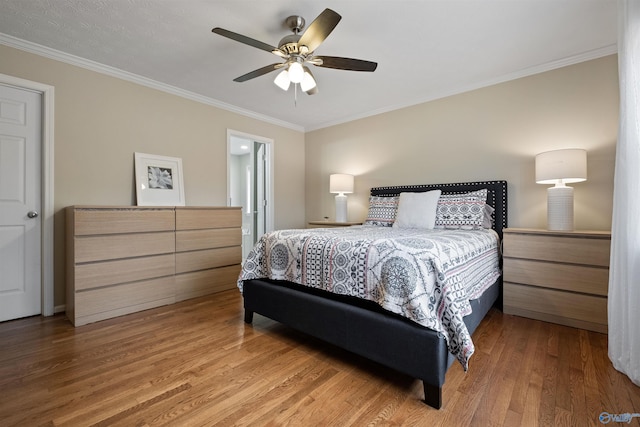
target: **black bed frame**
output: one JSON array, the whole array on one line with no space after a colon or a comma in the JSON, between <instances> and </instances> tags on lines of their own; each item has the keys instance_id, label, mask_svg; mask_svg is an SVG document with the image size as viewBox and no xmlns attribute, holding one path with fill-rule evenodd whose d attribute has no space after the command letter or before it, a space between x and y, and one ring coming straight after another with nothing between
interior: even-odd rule
<instances>
[{"instance_id":1,"label":"black bed frame","mask_svg":"<svg viewBox=\"0 0 640 427\"><path fill-rule=\"evenodd\" d=\"M455 359L448 351L444 337L436 332L383 309L373 302L337 295L287 282L257 279L243 282L243 293L246 323L252 323L253 313L258 313L298 330L423 381L425 402L438 410L442 405L442 390L446 372ZM480 182L384 187L371 188L371 196L393 196L403 192L423 192L441 188L443 194L459 194L486 188L488 192L487 203L494 207L494 228L502 240L502 229L507 227L507 181ZM472 334L494 303L501 309L502 297L502 276L481 297L470 302L474 311L463 319Z\"/></svg>"}]
</instances>

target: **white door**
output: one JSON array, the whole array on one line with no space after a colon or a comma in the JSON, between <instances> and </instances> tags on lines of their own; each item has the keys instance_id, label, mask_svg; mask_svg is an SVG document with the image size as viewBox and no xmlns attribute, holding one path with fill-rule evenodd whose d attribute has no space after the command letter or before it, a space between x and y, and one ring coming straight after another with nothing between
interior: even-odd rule
<instances>
[{"instance_id":1,"label":"white door","mask_svg":"<svg viewBox=\"0 0 640 427\"><path fill-rule=\"evenodd\" d=\"M39 214L41 209L41 134L42 94L23 89L0 85L0 321L41 314L41 218Z\"/></svg>"}]
</instances>

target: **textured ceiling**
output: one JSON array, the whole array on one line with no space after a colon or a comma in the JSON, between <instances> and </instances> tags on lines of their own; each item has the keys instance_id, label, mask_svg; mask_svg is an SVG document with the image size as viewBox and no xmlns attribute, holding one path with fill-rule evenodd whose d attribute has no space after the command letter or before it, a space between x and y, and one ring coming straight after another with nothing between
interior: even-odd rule
<instances>
[{"instance_id":1,"label":"textured ceiling","mask_svg":"<svg viewBox=\"0 0 640 427\"><path fill-rule=\"evenodd\" d=\"M0 37L0 42L10 45L19 39L112 67L210 99L212 103L302 130L310 130L402 107L616 52L617 24L617 2L610 0L412 0L343 0L339 1L237 0L1 0L0 5L0 33L11 37ZM314 96L298 93L296 106L293 89L284 92L272 83L277 73L271 73L243 83L232 82L234 78L253 70L278 61L276 56L212 33L211 29L218 26L273 45L290 32L283 23L287 16L296 14L304 17L308 25L327 6L342 15L342 20L316 52L320 55L351 57L379 62L374 74L312 67L320 92Z\"/></svg>"}]
</instances>

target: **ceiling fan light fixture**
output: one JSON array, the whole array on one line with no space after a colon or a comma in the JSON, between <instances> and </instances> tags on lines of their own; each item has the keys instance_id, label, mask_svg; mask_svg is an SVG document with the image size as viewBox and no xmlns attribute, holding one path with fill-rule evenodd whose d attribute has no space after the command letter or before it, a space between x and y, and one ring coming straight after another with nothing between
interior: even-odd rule
<instances>
[{"instance_id":1,"label":"ceiling fan light fixture","mask_svg":"<svg viewBox=\"0 0 640 427\"><path fill-rule=\"evenodd\" d=\"M300 84L301 90L305 92L307 92L316 87L317 85L315 80L311 74L307 67L304 67L304 73L303 78Z\"/></svg>"},{"instance_id":2,"label":"ceiling fan light fixture","mask_svg":"<svg viewBox=\"0 0 640 427\"><path fill-rule=\"evenodd\" d=\"M288 69L289 75L288 74L289 80L293 83L301 83L303 79L304 75L304 70L302 65L298 62L293 62L289 65Z\"/></svg>"},{"instance_id":3,"label":"ceiling fan light fixture","mask_svg":"<svg viewBox=\"0 0 640 427\"><path fill-rule=\"evenodd\" d=\"M274 81L275 84L282 89L282 90L287 91L289 87L291 82L290 80L288 71L285 69L280 72L276 77Z\"/></svg>"},{"instance_id":4,"label":"ceiling fan light fixture","mask_svg":"<svg viewBox=\"0 0 640 427\"><path fill-rule=\"evenodd\" d=\"M235 82L244 82L274 71L281 70L273 83L286 92L293 82L296 97L299 89L309 95L318 93L317 83L312 73L306 65L311 64L315 66L342 70L363 71L370 72L375 71L378 63L358 59L328 56L315 56L314 53L341 20L341 16L333 10L325 8L304 32L305 20L301 17L296 15L286 18L285 25L294 32L282 38L277 47L219 27L214 28L212 32L238 42L273 54L279 57L283 61L259 68L234 79Z\"/></svg>"}]
</instances>

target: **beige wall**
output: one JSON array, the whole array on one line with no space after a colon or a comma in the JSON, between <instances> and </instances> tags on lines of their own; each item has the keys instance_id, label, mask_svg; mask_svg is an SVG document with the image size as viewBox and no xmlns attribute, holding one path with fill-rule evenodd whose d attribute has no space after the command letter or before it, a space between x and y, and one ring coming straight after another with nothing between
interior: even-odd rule
<instances>
[{"instance_id":1,"label":"beige wall","mask_svg":"<svg viewBox=\"0 0 640 427\"><path fill-rule=\"evenodd\" d=\"M534 155L542 151L579 146L588 150L588 181L575 185L576 229L610 229L613 174L618 115L617 56L607 57L305 134L91 71L0 45L0 73L55 86L55 305L64 305L64 222L61 209L72 204L135 205L133 155L135 151L183 158L186 205L224 205L226 196L226 132L227 128L274 139L275 201L275 228L302 227L306 221L334 215L333 196L328 193L328 177L331 172L356 174L356 193L349 197L349 220L362 220L366 215L368 193L371 186L500 179L509 181L509 225L517 227L546 227L546 186L533 183Z\"/></svg>"},{"instance_id":2,"label":"beige wall","mask_svg":"<svg viewBox=\"0 0 640 427\"><path fill-rule=\"evenodd\" d=\"M186 205L214 206L226 204L226 128L274 139L275 223L276 228L304 226L304 133L267 123L95 72L0 45L0 73L55 86L55 243L55 305L64 304L64 218L61 211L65 206L77 204L135 205L134 170L134 151L182 158Z\"/></svg>"},{"instance_id":3,"label":"beige wall","mask_svg":"<svg viewBox=\"0 0 640 427\"><path fill-rule=\"evenodd\" d=\"M334 217L333 196L328 191L330 173L349 173L355 175L355 193L349 196L349 220L363 220L366 216L369 189L373 186L434 183L503 179L508 181L509 203L509 226L546 228L546 186L534 183L534 156L540 152L564 148L585 148L588 153L588 181L573 185L575 196L575 225L577 229L611 229L613 176L618 117L618 101L617 56L613 55L383 114L311 132L306 134L306 220L317 220L325 216Z\"/></svg>"}]
</instances>

